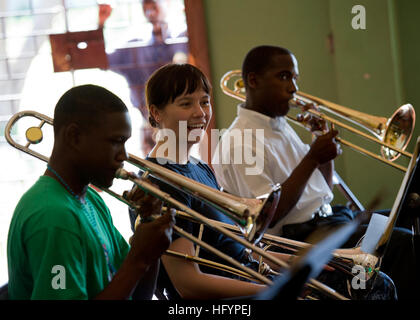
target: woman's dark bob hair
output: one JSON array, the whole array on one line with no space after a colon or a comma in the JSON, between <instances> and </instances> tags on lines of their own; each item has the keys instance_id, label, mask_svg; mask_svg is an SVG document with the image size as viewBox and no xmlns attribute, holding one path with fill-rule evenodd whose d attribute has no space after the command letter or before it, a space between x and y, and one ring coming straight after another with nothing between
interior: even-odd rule
<instances>
[{"instance_id":1,"label":"woman's dark bob hair","mask_svg":"<svg viewBox=\"0 0 420 320\"><path fill-rule=\"evenodd\" d=\"M146 84L145 91L146 104L149 110L149 122L152 127L157 127L157 123L150 113L150 107L153 105L161 110L168 104L173 102L177 97L183 94L190 94L201 88L208 94L210 94L211 86L205 75L196 67L190 64L168 64L158 69L151 75Z\"/></svg>"}]
</instances>

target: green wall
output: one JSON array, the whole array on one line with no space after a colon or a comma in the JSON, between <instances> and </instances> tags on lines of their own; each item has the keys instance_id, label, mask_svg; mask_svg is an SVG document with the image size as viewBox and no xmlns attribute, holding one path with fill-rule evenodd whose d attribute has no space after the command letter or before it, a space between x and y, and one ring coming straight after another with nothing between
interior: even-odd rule
<instances>
[{"instance_id":1,"label":"green wall","mask_svg":"<svg viewBox=\"0 0 420 320\"><path fill-rule=\"evenodd\" d=\"M214 103L217 128L227 128L235 117L237 101L223 94L219 86L220 79L225 72L234 69L239 69L245 55L252 47L263 44L281 45L288 48L294 52L299 62L300 78L299 84L300 90L331 101L366 113L388 118L399 105L409 102L416 108L420 103L420 94L416 87L420 82L419 75L420 63L419 59L420 47L417 30L420 25L415 19L420 10L420 1L404 0L257 0L203 0L205 9L209 46L209 52L214 91ZM379 193L384 194L380 207L391 207L403 177L403 173L377 160L373 160L343 146L345 153L335 161L337 170L365 206ZM350 24L354 16L351 11L352 7L358 4L366 7L366 30L354 30ZM379 149L378 145L370 143L341 129L340 135L374 151ZM305 141L309 141L310 135L298 129ZM341 203L345 200L336 192L336 202ZM412 151L414 147L413 142L408 146L408 151ZM420 130L416 128L414 137L419 136ZM406 165L408 160L399 162ZM331 35L334 42L329 41Z\"/></svg>"},{"instance_id":2,"label":"green wall","mask_svg":"<svg viewBox=\"0 0 420 320\"><path fill-rule=\"evenodd\" d=\"M420 88L419 90L420 80L420 25L419 21L420 7L420 1L412 0L397 0L395 7L395 11L397 34L397 38L400 55L400 59L402 90L402 99L401 103L411 102L417 111L420 110ZM415 129L414 137L408 147L409 152L413 150L416 139L420 134L420 125L418 124ZM416 114L420 118L420 111Z\"/></svg>"}]
</instances>

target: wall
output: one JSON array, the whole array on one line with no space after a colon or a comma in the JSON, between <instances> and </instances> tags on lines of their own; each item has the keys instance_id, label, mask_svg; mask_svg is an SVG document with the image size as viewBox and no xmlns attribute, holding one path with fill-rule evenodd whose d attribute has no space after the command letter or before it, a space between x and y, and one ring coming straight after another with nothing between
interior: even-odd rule
<instances>
[{"instance_id":1,"label":"wall","mask_svg":"<svg viewBox=\"0 0 420 320\"><path fill-rule=\"evenodd\" d=\"M339 0L258 0L203 0L205 9L209 46L210 62L213 78L216 124L217 128L227 128L235 116L237 101L223 94L219 86L219 80L226 71L240 68L244 56L252 47L263 44L272 44L286 47L293 51L298 59L301 77L299 82L300 90L360 111L388 118L400 104L410 102L415 106L420 104L419 94L416 90L419 46L415 29L420 24L413 19L420 8L418 2L407 0L400 1L386 0ZM362 155L343 146L345 151L341 157L336 160L336 168L366 207L378 194L384 195L380 207L385 208L391 206L403 177L402 172L378 161ZM354 30L350 24L354 15L351 11L352 6L362 4L366 9L367 30ZM375 151L380 147L341 130L339 134ZM342 202L343 198L337 194L336 202ZM414 147L412 142L407 150L412 151ZM305 134L304 140L309 141L309 135ZM418 128L413 136L419 136Z\"/></svg>"},{"instance_id":2,"label":"wall","mask_svg":"<svg viewBox=\"0 0 420 320\"><path fill-rule=\"evenodd\" d=\"M399 0L394 4L397 33L396 37L398 42L400 54L401 80L403 90L402 94L403 102L408 102L412 103L416 110L420 110L420 92L419 88L420 80L420 37L419 33L420 27L418 16L420 12L420 2L411 0ZM416 139L420 134L420 125L416 125L415 131L413 135L413 138L408 147L409 152L413 150ZM419 111L417 116L420 116Z\"/></svg>"}]
</instances>

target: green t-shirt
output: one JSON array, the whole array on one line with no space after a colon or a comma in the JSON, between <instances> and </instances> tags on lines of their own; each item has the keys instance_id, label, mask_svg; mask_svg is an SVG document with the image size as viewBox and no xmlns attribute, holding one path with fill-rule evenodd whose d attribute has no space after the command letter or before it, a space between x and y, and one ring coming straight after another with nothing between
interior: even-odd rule
<instances>
[{"instance_id":1,"label":"green t-shirt","mask_svg":"<svg viewBox=\"0 0 420 320\"><path fill-rule=\"evenodd\" d=\"M83 204L72 196L59 182L48 176L41 176L37 182L23 195L16 208L9 229L7 249L9 276L9 299L92 299L108 285L111 270L118 270L129 250L129 246L122 236L114 226L108 209L102 199L93 189L89 188L86 195L87 204ZM91 219L97 217L90 222L87 213L91 212ZM105 243L106 251L102 248ZM91 223L96 221L96 226Z\"/></svg>"}]
</instances>

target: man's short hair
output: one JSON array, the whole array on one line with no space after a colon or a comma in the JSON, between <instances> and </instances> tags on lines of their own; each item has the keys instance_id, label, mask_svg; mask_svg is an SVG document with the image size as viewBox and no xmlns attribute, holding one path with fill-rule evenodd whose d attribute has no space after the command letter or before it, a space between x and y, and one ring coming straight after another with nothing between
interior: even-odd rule
<instances>
[{"instance_id":1,"label":"man's short hair","mask_svg":"<svg viewBox=\"0 0 420 320\"><path fill-rule=\"evenodd\" d=\"M128 112L128 109L122 100L110 91L100 86L90 84L73 87L62 95L56 105L54 113L54 135L56 136L60 129L72 122L79 124L82 127L87 129L91 126L99 123L103 115L107 113L118 112Z\"/></svg>"},{"instance_id":2,"label":"man's short hair","mask_svg":"<svg viewBox=\"0 0 420 320\"><path fill-rule=\"evenodd\" d=\"M244 81L245 86L248 86L247 81L247 77L249 73L253 72L259 74L264 72L271 66L271 62L273 57L279 55L290 55L293 53L285 48L277 46L264 45L255 47L248 52L243 62L242 69L242 77Z\"/></svg>"}]
</instances>

